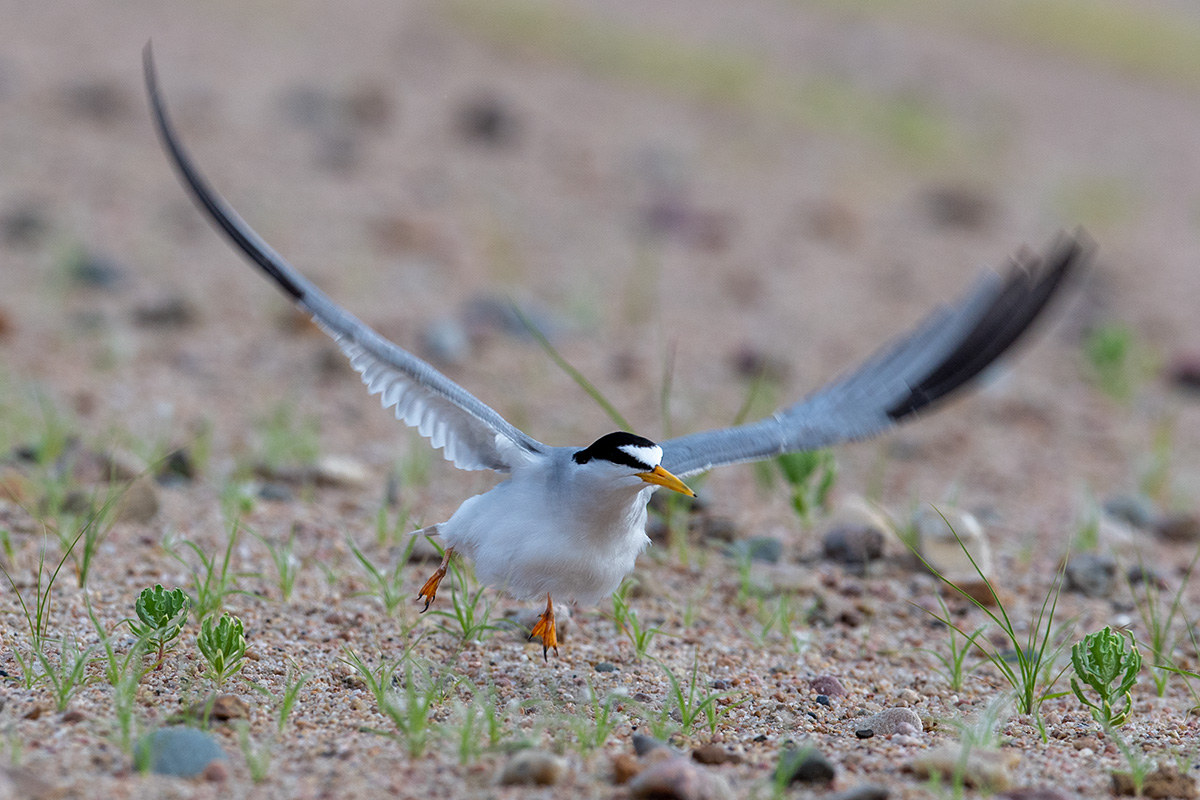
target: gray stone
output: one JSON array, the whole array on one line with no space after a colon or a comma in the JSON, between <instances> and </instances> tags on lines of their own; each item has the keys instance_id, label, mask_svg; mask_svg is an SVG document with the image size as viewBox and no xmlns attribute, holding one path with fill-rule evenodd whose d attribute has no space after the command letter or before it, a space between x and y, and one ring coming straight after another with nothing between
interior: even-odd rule
<instances>
[{"instance_id":1,"label":"gray stone","mask_svg":"<svg viewBox=\"0 0 1200 800\"><path fill-rule=\"evenodd\" d=\"M635 752L638 757L643 757L650 752L656 749L668 747L665 743L653 737L637 733L632 734L632 744Z\"/></svg>"},{"instance_id":2,"label":"gray stone","mask_svg":"<svg viewBox=\"0 0 1200 800\"><path fill-rule=\"evenodd\" d=\"M896 707L881 711L855 723L856 730L871 729L876 735L885 736L900 732L899 726L904 725L911 726L917 732L923 731L923 723L919 715L910 708Z\"/></svg>"},{"instance_id":3,"label":"gray stone","mask_svg":"<svg viewBox=\"0 0 1200 800\"><path fill-rule=\"evenodd\" d=\"M201 775L210 764L218 760L227 760L227 756L215 739L206 732L187 727L171 727L158 730L142 738L135 749L135 764L138 768L158 774L189 778Z\"/></svg>"},{"instance_id":4,"label":"gray stone","mask_svg":"<svg viewBox=\"0 0 1200 800\"><path fill-rule=\"evenodd\" d=\"M926 561L945 578L953 582L978 578L981 571L984 576L991 576L992 560L990 546L982 526L974 515L957 507L935 508L930 505L924 505L913 516L913 526L916 534L918 550Z\"/></svg>"},{"instance_id":5,"label":"gray stone","mask_svg":"<svg viewBox=\"0 0 1200 800\"><path fill-rule=\"evenodd\" d=\"M871 784L860 784L844 791L830 796L826 800L887 800L890 794L890 789L886 786Z\"/></svg>"},{"instance_id":6,"label":"gray stone","mask_svg":"<svg viewBox=\"0 0 1200 800\"><path fill-rule=\"evenodd\" d=\"M1106 597L1113 591L1117 574L1117 563L1111 556L1094 553L1079 553L1070 557L1065 568L1067 588L1093 598Z\"/></svg>"},{"instance_id":7,"label":"gray stone","mask_svg":"<svg viewBox=\"0 0 1200 800\"><path fill-rule=\"evenodd\" d=\"M1158 510L1150 499L1142 495L1116 495L1105 501L1103 505L1103 510L1105 514L1121 521L1136 528L1145 530L1154 527L1159 517Z\"/></svg>"},{"instance_id":8,"label":"gray stone","mask_svg":"<svg viewBox=\"0 0 1200 800\"><path fill-rule=\"evenodd\" d=\"M740 540L733 543L725 550L730 557L737 559L747 558L751 560L774 564L778 562L782 555L783 543L778 538L767 536L760 536Z\"/></svg>"},{"instance_id":9,"label":"gray stone","mask_svg":"<svg viewBox=\"0 0 1200 800\"><path fill-rule=\"evenodd\" d=\"M809 747L799 749L786 749L781 752L779 761L774 774L776 784L788 784L797 782L808 783L831 783L837 773L832 763L817 749Z\"/></svg>"}]
</instances>

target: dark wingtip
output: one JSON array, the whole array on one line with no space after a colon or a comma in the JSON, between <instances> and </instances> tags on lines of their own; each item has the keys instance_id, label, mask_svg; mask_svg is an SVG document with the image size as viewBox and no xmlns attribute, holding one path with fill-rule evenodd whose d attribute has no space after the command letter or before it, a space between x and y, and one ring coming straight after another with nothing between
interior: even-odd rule
<instances>
[{"instance_id":1,"label":"dark wingtip","mask_svg":"<svg viewBox=\"0 0 1200 800\"><path fill-rule=\"evenodd\" d=\"M900 420L950 395L970 382L1015 345L1043 314L1053 297L1060 293L1061 287L1085 269L1095 248L1091 239L1081 229L1070 235L1059 235L1044 257L1026 257L1016 260L1002 287L992 302L958 346L906 395L887 410L888 418Z\"/></svg>"},{"instance_id":2,"label":"dark wingtip","mask_svg":"<svg viewBox=\"0 0 1200 800\"><path fill-rule=\"evenodd\" d=\"M143 50L143 71L148 100L160 142L195 201L242 252L269 276L296 301L303 301L306 293L279 265L269 247L261 246L255 241L258 237L231 211L210 187L192 163L173 130L159 89L152 48L152 42L148 40Z\"/></svg>"}]
</instances>

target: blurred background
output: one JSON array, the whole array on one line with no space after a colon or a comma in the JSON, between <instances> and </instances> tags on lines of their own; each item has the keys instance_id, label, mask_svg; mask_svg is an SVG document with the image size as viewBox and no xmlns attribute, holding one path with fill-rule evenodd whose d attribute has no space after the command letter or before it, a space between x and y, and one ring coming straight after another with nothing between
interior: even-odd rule
<instances>
[{"instance_id":1,"label":"blurred background","mask_svg":"<svg viewBox=\"0 0 1200 800\"><path fill-rule=\"evenodd\" d=\"M1105 493L1135 486L1165 429L1173 466L1167 502L1200 490L1200 402L1200 6L1180 0L963 0L607 2L524 0L392 2L8 2L0 4L0 372L7 387L6 441L19 440L30 387L86 430L164 443L209 436L215 475L229 472L277 414L312 428L320 447L383 469L410 445L408 435L376 408L325 338L305 327L193 209L157 145L142 95L141 48L152 38L163 91L184 141L213 184L268 241L354 313L443 369L536 437L556 444L588 442L615 426L544 355L509 309L510 297L641 431L652 437L729 423L745 407L756 416L830 378L1024 246L1040 250L1060 230L1082 226L1099 246L1096 269L1043 340L984 394L884 442L845 448L843 483L859 487L881 475L885 498L934 498L957 486L971 500L1007 504L1033 516L1070 514L1083 486ZM486 478L453 475L447 509ZM732 471L728 499L748 474Z\"/></svg>"}]
</instances>

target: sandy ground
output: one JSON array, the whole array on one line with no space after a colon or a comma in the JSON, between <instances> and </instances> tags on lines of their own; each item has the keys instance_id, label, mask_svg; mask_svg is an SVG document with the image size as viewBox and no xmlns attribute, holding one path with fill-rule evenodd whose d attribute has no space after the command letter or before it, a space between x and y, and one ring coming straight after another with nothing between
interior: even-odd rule
<instances>
[{"instance_id":1,"label":"sandy ground","mask_svg":"<svg viewBox=\"0 0 1200 800\"><path fill-rule=\"evenodd\" d=\"M356 461L366 475L345 486L287 487L285 500L252 499L242 522L267 542L293 541L300 572L285 602L263 543L244 533L232 552L238 590L224 606L244 619L252 661L225 687L250 705L250 740L273 756L263 781L254 782L232 727L216 726L230 766L213 781L138 776L114 731L113 694L97 662L65 721L44 681L28 689L18 677L30 634L10 584L0 589L0 741L14 775L36 774L43 796L528 796L495 783L513 748L526 743L562 754L569 770L546 795L616 797L611 760L670 708L665 669L733 698L713 730L701 723L674 741L682 748L716 741L742 758L713 768L739 796L770 796L770 774L786 741L814 743L837 767L836 789L881 782L905 798L948 793L908 771L921 752L953 743L1005 686L992 666L979 667L953 692L925 647L945 653L950 636L909 600L931 605L936 582L912 568L899 541L865 578L820 558L820 531L800 525L782 488L762 489L750 467L720 470L702 483L709 516L731 520L737 536L781 539L783 558L744 577L711 541L644 556L632 604L645 624L662 628L640 661L608 608L577 608L557 660L507 630L463 642L408 606L386 612L346 542L389 570L402 557L403 535L379 543L375 524L393 472L413 524L438 522L494 479L455 471L379 409L321 334L293 323L285 300L243 264L192 208L157 146L141 94L140 48L153 37L163 88L192 153L224 196L281 252L360 317L424 356L543 442L586 444L614 426L540 350L487 312L516 297L645 436L727 425L747 398L746 362L768 365L775 380L754 407L758 414L821 383L1025 245L1039 249L1060 230L1083 226L1099 248L1093 271L1031 346L976 394L880 440L839 448L835 508L866 492L901 519L919 502L952 504L980 515L996 555L992 574L1020 628L1032 619L1093 500L1136 492L1155 462L1155 434L1166 430L1170 466L1159 507L1196 513L1200 491L1200 404L1164 376L1200 351L1200 55L1171 60L1172 49L1200 39L1200 16L1189 3L1050 3L1089 22L1061 30L1016 1L989 15L951 1L840 5L816 2L312 3L79 3L0 3L0 332L5 448L30 443L46 428L38 396L88 452L131 451L149 459L182 445L203 462L196 478L152 487L157 512L114 524L97 551L85 589L106 627L131 614L136 592L155 583L193 590L188 570L167 551L187 539L219 557L229 536L221 497L258 490L247 468L272 455L270 418L282 409L299 444ZM1049 742L1007 705L998 724L1014 786L1054 786L1070 796L1103 797L1124 758L1071 696L1046 703ZM453 684L435 704L430 746L417 758L343 660L348 647L372 664L404 655ZM1177 677L1159 699L1146 672L1126 737L1152 758L1196 764L1194 699ZM144 678L134 718L150 731L208 691L191 623L164 669ZM33 476L28 493L0 505L4 565L28 598L43 540L36 469L9 458L8 475ZM1132 330L1134 389L1124 402L1107 396L1089 376L1082 346L1087 331L1117 322ZM1104 599L1063 592L1058 612L1075 638L1110 623L1147 634L1126 584ZM1173 592L1196 546L1137 532L1117 553L1153 565ZM75 573L56 584L48 633L96 642ZM913 735L855 739L856 719L893 706L912 706L927 728ZM501 708L499 744L459 760L464 708ZM617 696L615 729L596 752L584 747L571 721L594 717L588 693ZM762 632L764 615L782 596L815 613L790 635ZM282 734L275 727L289 664L310 675ZM835 674L850 694L818 705L808 679ZM112 270L111 286L88 285L72 276L80 259ZM1096 19L1132 35L1171 32L1143 53ZM420 563L401 569L402 591L413 595L431 567ZM671 364L670 421L663 420L660 388ZM985 618L950 598L968 631ZM496 618L520 605L486 594ZM73 481L96 487L77 456ZM1195 670L1195 650L1180 648L1176 662ZM146 313L176 303L164 324Z\"/></svg>"}]
</instances>

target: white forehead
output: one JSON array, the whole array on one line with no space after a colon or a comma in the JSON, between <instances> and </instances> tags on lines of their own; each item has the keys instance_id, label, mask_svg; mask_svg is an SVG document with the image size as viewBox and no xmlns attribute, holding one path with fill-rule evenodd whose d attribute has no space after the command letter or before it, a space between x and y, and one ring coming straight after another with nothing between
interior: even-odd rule
<instances>
[{"instance_id":1,"label":"white forehead","mask_svg":"<svg viewBox=\"0 0 1200 800\"><path fill-rule=\"evenodd\" d=\"M644 446L629 444L621 445L618 449L639 462L652 468L658 466L661 462L663 454L662 448L656 445Z\"/></svg>"}]
</instances>

